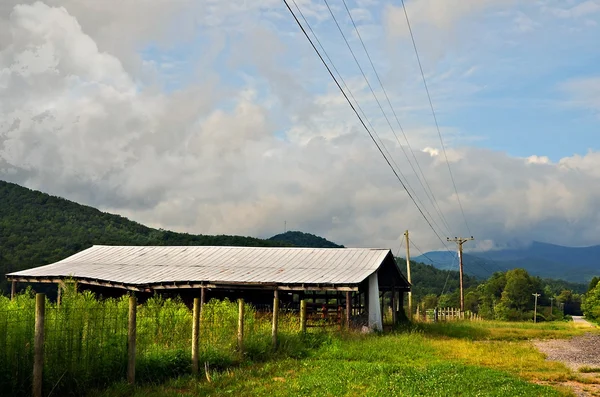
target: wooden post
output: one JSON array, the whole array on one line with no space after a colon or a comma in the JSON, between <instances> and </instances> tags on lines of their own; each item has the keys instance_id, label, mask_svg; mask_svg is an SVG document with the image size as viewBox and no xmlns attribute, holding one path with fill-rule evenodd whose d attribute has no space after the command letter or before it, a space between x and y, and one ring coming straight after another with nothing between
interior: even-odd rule
<instances>
[{"instance_id":1,"label":"wooden post","mask_svg":"<svg viewBox=\"0 0 600 397\"><path fill-rule=\"evenodd\" d=\"M192 335L192 373L197 376L199 369L198 363L199 347L199 339L200 317L200 308L201 304L200 302L200 298L194 298L193 305L193 312Z\"/></svg>"},{"instance_id":2,"label":"wooden post","mask_svg":"<svg viewBox=\"0 0 600 397\"><path fill-rule=\"evenodd\" d=\"M33 397L42 397L44 357L44 334L45 312L45 294L39 292L36 296L35 323L34 350L33 384Z\"/></svg>"},{"instance_id":3,"label":"wooden post","mask_svg":"<svg viewBox=\"0 0 600 397\"><path fill-rule=\"evenodd\" d=\"M14 280L12 280L11 285L11 300L14 300L16 296L16 281Z\"/></svg>"},{"instance_id":4,"label":"wooden post","mask_svg":"<svg viewBox=\"0 0 600 397\"><path fill-rule=\"evenodd\" d=\"M347 290L346 295L346 328L349 329L350 327L350 323L352 308L352 292Z\"/></svg>"},{"instance_id":5,"label":"wooden post","mask_svg":"<svg viewBox=\"0 0 600 397\"><path fill-rule=\"evenodd\" d=\"M303 298L300 303L300 330L302 334L306 334L306 326L307 318L306 320L307 310L306 302Z\"/></svg>"},{"instance_id":6,"label":"wooden post","mask_svg":"<svg viewBox=\"0 0 600 397\"><path fill-rule=\"evenodd\" d=\"M239 306L238 323L238 331L237 338L238 350L243 353L243 346L244 324L244 303L243 299L239 299L238 302Z\"/></svg>"},{"instance_id":7,"label":"wooden post","mask_svg":"<svg viewBox=\"0 0 600 397\"><path fill-rule=\"evenodd\" d=\"M61 305L62 297L62 287L61 283L57 283L57 306L59 306Z\"/></svg>"},{"instance_id":8,"label":"wooden post","mask_svg":"<svg viewBox=\"0 0 600 397\"><path fill-rule=\"evenodd\" d=\"M136 321L137 301L135 296L130 296L129 301L128 331L128 357L127 376L127 380L129 384L135 384L135 373L136 351Z\"/></svg>"},{"instance_id":9,"label":"wooden post","mask_svg":"<svg viewBox=\"0 0 600 397\"><path fill-rule=\"evenodd\" d=\"M392 324L396 326L397 320L396 301L396 294L395 287L392 287L391 298L392 318Z\"/></svg>"},{"instance_id":10,"label":"wooden post","mask_svg":"<svg viewBox=\"0 0 600 397\"><path fill-rule=\"evenodd\" d=\"M278 326L278 322L279 302L278 291L276 288L274 291L273 309L272 330L272 346L274 351L277 347L277 340Z\"/></svg>"}]
</instances>

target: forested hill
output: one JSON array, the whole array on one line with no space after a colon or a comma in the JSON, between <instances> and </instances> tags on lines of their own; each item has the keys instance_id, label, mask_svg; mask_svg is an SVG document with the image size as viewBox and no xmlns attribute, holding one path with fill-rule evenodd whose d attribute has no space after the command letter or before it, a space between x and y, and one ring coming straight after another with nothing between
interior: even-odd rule
<instances>
[{"instance_id":1,"label":"forested hill","mask_svg":"<svg viewBox=\"0 0 600 397\"><path fill-rule=\"evenodd\" d=\"M117 245L220 245L243 246L283 246L288 244L276 241L263 240L251 237L194 235L154 229L132 221L120 216L102 212L94 208L25 188L15 184L0 181L0 290L6 287L4 275L9 272L42 265L57 261L96 244Z\"/></svg>"},{"instance_id":2,"label":"forested hill","mask_svg":"<svg viewBox=\"0 0 600 397\"><path fill-rule=\"evenodd\" d=\"M288 231L288 232L274 236L269 239L270 241L274 241L286 243L296 246L300 247L321 248L344 248L344 246L336 244L322 237L311 234L298 231Z\"/></svg>"}]
</instances>

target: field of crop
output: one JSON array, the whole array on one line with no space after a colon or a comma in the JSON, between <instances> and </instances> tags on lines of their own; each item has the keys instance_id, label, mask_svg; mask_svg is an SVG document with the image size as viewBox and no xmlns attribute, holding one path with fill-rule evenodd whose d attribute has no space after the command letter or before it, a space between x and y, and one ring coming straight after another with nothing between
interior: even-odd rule
<instances>
[{"instance_id":1,"label":"field of crop","mask_svg":"<svg viewBox=\"0 0 600 397\"><path fill-rule=\"evenodd\" d=\"M222 396L236 395L309 396L315 395L334 396L390 395L413 396L485 395L490 396L569 396L573 393L567 386L573 383L600 382L600 378L583 378L560 363L547 361L528 340L535 339L566 338L590 331L565 322L534 324L528 323L474 322L455 322L457 323L417 324L391 334L381 335L332 335L328 342L307 352L304 357L283 358L265 363L245 362L241 366L223 371L210 371L199 379L183 377L165 383L140 387L133 389L122 383L114 385L109 389L92 393L92 397L125 397L192 396L199 395Z\"/></svg>"}]
</instances>

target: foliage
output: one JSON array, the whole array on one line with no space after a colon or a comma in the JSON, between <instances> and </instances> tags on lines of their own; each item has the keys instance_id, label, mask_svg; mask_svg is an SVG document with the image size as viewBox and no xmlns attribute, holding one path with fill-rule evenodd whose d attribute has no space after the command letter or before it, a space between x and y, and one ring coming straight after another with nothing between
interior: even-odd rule
<instances>
[{"instance_id":1,"label":"foliage","mask_svg":"<svg viewBox=\"0 0 600 397\"><path fill-rule=\"evenodd\" d=\"M305 233L298 231L289 231L284 233L276 235L267 240L276 242L285 243L295 246L299 247L320 248L344 248L344 246L336 244L324 238L317 236L313 234Z\"/></svg>"},{"instance_id":2,"label":"foliage","mask_svg":"<svg viewBox=\"0 0 600 397\"><path fill-rule=\"evenodd\" d=\"M582 305L582 309L586 318L597 321L600 320L600 281L596 286L589 291L585 296Z\"/></svg>"},{"instance_id":3,"label":"foliage","mask_svg":"<svg viewBox=\"0 0 600 397\"><path fill-rule=\"evenodd\" d=\"M44 389L46 396L52 389L54 395L81 395L92 387L103 387L125 378L127 365L127 351L128 297L98 300L92 292L77 293L73 288L66 288L60 305L46 300ZM179 299L165 299L157 295L138 307L137 313L136 362L136 380L140 383L160 381L190 373L190 359L192 320L191 310ZM271 319L256 312L252 306L247 305L245 312L245 350L242 355L237 349L238 302L212 300L203 306L199 348L199 360L214 369L223 369L248 360L261 361L275 356L271 347ZM0 294L0 390L14 396L28 395L30 391L33 362L33 341L35 296L29 288L12 300ZM283 314L279 323L280 347L276 356L303 357L308 350L325 342L326 334L315 331L303 336L298 333L298 320L296 316Z\"/></svg>"},{"instance_id":4,"label":"foliage","mask_svg":"<svg viewBox=\"0 0 600 397\"><path fill-rule=\"evenodd\" d=\"M288 244L282 242L263 240L249 237L194 235L149 228L120 216L102 212L96 209L6 182L0 181L0 275L32 267L39 266L54 262L94 245L214 245L251 246L284 246ZM0 291L8 292L8 287L3 276L0 280Z\"/></svg>"}]
</instances>

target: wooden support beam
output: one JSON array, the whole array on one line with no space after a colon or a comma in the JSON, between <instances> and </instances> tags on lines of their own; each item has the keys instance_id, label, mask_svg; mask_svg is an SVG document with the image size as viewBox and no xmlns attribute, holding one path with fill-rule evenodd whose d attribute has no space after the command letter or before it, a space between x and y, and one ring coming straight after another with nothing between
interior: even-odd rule
<instances>
[{"instance_id":1,"label":"wooden support beam","mask_svg":"<svg viewBox=\"0 0 600 397\"><path fill-rule=\"evenodd\" d=\"M346 292L346 320L345 318L346 328L349 329L350 327L350 323L352 308L352 292Z\"/></svg>"},{"instance_id":2,"label":"wooden support beam","mask_svg":"<svg viewBox=\"0 0 600 397\"><path fill-rule=\"evenodd\" d=\"M303 298L300 303L300 330L302 334L306 333L306 323L307 307L306 302Z\"/></svg>"},{"instance_id":3,"label":"wooden support beam","mask_svg":"<svg viewBox=\"0 0 600 397\"><path fill-rule=\"evenodd\" d=\"M279 307L279 296L278 291L276 288L274 291L273 309L272 330L272 346L273 350L276 350L277 346L278 321Z\"/></svg>"}]
</instances>

